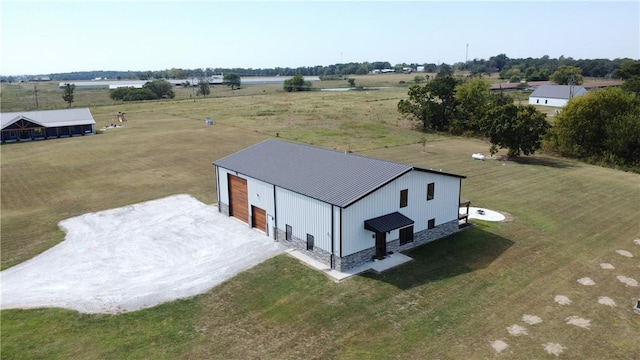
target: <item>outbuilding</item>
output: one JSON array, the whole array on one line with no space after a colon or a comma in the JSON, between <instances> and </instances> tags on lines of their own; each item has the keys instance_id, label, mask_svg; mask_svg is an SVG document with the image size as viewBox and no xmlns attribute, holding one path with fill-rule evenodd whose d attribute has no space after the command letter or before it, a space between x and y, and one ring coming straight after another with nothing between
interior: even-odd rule
<instances>
[{"instance_id":1,"label":"outbuilding","mask_svg":"<svg viewBox=\"0 0 640 360\"><path fill-rule=\"evenodd\" d=\"M584 87L573 85L540 85L533 91L529 97L529 105L542 105L556 107L564 107L570 99L579 96L584 95L587 91Z\"/></svg>"},{"instance_id":2,"label":"outbuilding","mask_svg":"<svg viewBox=\"0 0 640 360\"><path fill-rule=\"evenodd\" d=\"M215 161L218 203L218 210L241 221L336 270L344 271L376 259L383 259L391 253L406 250L449 235L459 231L459 212L461 181L465 176L306 145L270 139Z\"/></svg>"},{"instance_id":3,"label":"outbuilding","mask_svg":"<svg viewBox=\"0 0 640 360\"><path fill-rule=\"evenodd\" d=\"M82 136L94 133L94 128L95 122L89 109L87 108L78 108L74 109L50 110L0 113L1 126L1 143L17 141L22 141L77 136Z\"/></svg>"}]
</instances>

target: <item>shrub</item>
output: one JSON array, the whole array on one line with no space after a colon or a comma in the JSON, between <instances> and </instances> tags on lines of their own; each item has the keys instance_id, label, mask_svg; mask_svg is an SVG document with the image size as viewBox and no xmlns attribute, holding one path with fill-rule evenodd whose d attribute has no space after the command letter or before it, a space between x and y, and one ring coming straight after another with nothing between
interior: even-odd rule
<instances>
[{"instance_id":1,"label":"shrub","mask_svg":"<svg viewBox=\"0 0 640 360\"><path fill-rule=\"evenodd\" d=\"M150 100L154 100L158 98L156 94L149 89L145 88L140 89L136 89L132 87L124 87L113 90L110 94L110 98L114 100L131 101Z\"/></svg>"}]
</instances>

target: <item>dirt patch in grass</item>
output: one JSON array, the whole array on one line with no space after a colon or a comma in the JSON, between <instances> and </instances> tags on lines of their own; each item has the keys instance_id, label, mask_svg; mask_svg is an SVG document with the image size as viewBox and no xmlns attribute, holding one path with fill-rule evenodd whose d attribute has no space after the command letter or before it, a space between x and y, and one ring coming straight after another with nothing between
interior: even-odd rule
<instances>
[{"instance_id":1,"label":"dirt patch in grass","mask_svg":"<svg viewBox=\"0 0 640 360\"><path fill-rule=\"evenodd\" d=\"M527 314L523 315L522 320L528 324L533 325L541 323L543 321L540 317L533 315L525 315Z\"/></svg>"},{"instance_id":2,"label":"dirt patch in grass","mask_svg":"<svg viewBox=\"0 0 640 360\"><path fill-rule=\"evenodd\" d=\"M613 264L608 263L601 263L600 266L602 269L608 270L612 270L616 268L612 265Z\"/></svg>"},{"instance_id":3,"label":"dirt patch in grass","mask_svg":"<svg viewBox=\"0 0 640 360\"><path fill-rule=\"evenodd\" d=\"M587 286L591 286L596 284L595 283L592 279L588 277L584 277L577 280L580 284Z\"/></svg>"},{"instance_id":4,"label":"dirt patch in grass","mask_svg":"<svg viewBox=\"0 0 640 360\"><path fill-rule=\"evenodd\" d=\"M528 332L526 328L517 324L515 324L508 327L507 328L508 331L510 335L517 336L529 335L528 334Z\"/></svg>"},{"instance_id":5,"label":"dirt patch in grass","mask_svg":"<svg viewBox=\"0 0 640 360\"><path fill-rule=\"evenodd\" d=\"M578 316L570 316L566 318L565 319L566 323L570 325L574 325L582 328L589 329L590 327L590 320L582 318Z\"/></svg>"},{"instance_id":6,"label":"dirt patch in grass","mask_svg":"<svg viewBox=\"0 0 640 360\"><path fill-rule=\"evenodd\" d=\"M617 278L618 280L628 286L633 287L637 287L638 285L638 281L632 278L627 277L622 275L617 276Z\"/></svg>"},{"instance_id":7,"label":"dirt patch in grass","mask_svg":"<svg viewBox=\"0 0 640 360\"><path fill-rule=\"evenodd\" d=\"M557 295L554 299L555 302L561 305L568 305L572 304L572 302L567 296L561 295Z\"/></svg>"},{"instance_id":8,"label":"dirt patch in grass","mask_svg":"<svg viewBox=\"0 0 640 360\"><path fill-rule=\"evenodd\" d=\"M636 245L640 245L640 238L636 239L635 238L634 242Z\"/></svg>"},{"instance_id":9,"label":"dirt patch in grass","mask_svg":"<svg viewBox=\"0 0 640 360\"><path fill-rule=\"evenodd\" d=\"M555 343L545 343L547 344L543 344L544 349L550 354L557 356L558 356L564 352L567 348L559 344Z\"/></svg>"},{"instance_id":10,"label":"dirt patch in grass","mask_svg":"<svg viewBox=\"0 0 640 360\"><path fill-rule=\"evenodd\" d=\"M622 256L626 257L631 258L633 257L632 253L626 250L616 250L616 254L617 253Z\"/></svg>"},{"instance_id":11,"label":"dirt patch in grass","mask_svg":"<svg viewBox=\"0 0 640 360\"><path fill-rule=\"evenodd\" d=\"M608 297L604 296L600 296L599 298L598 296L598 303L608 306L612 307L616 307L616 304L614 300Z\"/></svg>"},{"instance_id":12,"label":"dirt patch in grass","mask_svg":"<svg viewBox=\"0 0 640 360\"><path fill-rule=\"evenodd\" d=\"M496 340L491 343L491 345L497 353L499 353L506 349L508 346L509 345L505 342L501 340Z\"/></svg>"}]
</instances>

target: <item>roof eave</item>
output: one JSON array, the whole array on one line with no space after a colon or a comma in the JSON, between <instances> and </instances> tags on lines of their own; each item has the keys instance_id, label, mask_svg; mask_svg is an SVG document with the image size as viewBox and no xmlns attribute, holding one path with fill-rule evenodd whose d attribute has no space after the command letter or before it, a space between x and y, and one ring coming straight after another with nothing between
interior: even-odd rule
<instances>
[{"instance_id":1,"label":"roof eave","mask_svg":"<svg viewBox=\"0 0 640 360\"><path fill-rule=\"evenodd\" d=\"M415 170L418 171L426 172L431 173L448 176L455 177L463 179L466 179L467 177L463 175L456 174L440 171L435 170L431 169L422 168L418 167L414 167Z\"/></svg>"}]
</instances>

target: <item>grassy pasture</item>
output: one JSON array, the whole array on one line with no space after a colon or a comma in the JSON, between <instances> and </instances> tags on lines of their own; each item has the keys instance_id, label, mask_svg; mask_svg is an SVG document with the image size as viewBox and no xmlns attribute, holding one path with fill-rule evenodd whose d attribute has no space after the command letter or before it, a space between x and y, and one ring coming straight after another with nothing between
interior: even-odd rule
<instances>
[{"instance_id":1,"label":"grassy pasture","mask_svg":"<svg viewBox=\"0 0 640 360\"><path fill-rule=\"evenodd\" d=\"M640 317L631 310L632 301L640 296L640 287L627 287L616 279L619 274L638 279L639 246L632 241L639 236L638 175L596 167L546 155L538 155L517 161L471 161L470 153L487 152L488 144L476 139L453 138L421 133L396 115L396 101L406 96L406 89L396 88L367 92L286 94L273 87L247 87L233 94L193 100L183 93L178 101L105 105L90 107L99 127L109 122L117 111L125 111L129 120L122 129L110 129L99 135L1 146L1 191L2 269L27 260L64 239L56 223L65 218L186 192L206 203L215 203L215 180L211 161L277 134L286 139L467 175L461 192L476 205L510 213L511 222L497 223L476 222L477 227L409 252L414 261L383 274L365 274L337 284L286 256L276 257L199 296L117 316L86 315L62 309L2 310L0 348L3 357L14 359L196 358L433 358L448 359L497 357L490 342L501 339L510 345L498 357L525 359L555 358L544 351L542 343L558 343L566 348L561 358L627 359L640 357L636 333L640 330ZM566 324L565 318L575 315L591 320L590 330ZM529 336L511 336L505 329L515 323L527 327ZM541 317L543 322L534 326L522 322L524 313ZM610 296L619 306L611 308L597 303L598 296ZM574 303L563 307L553 301L555 295L567 295ZM576 283L578 278L591 277L597 285L589 287ZM617 249L630 250L636 258L618 256ZM616 270L602 270L599 263L612 263ZM214 127L203 124L206 116L214 117Z\"/></svg>"}]
</instances>

